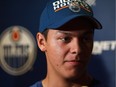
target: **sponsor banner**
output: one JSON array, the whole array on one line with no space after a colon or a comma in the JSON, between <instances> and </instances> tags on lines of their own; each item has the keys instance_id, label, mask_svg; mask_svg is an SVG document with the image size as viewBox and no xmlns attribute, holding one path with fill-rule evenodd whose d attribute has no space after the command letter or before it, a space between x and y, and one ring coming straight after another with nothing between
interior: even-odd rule
<instances>
[{"instance_id":1,"label":"sponsor banner","mask_svg":"<svg viewBox=\"0 0 116 87\"><path fill-rule=\"evenodd\" d=\"M108 41L95 41L94 44L93 50L92 54L95 55L102 55L102 53L108 51L108 52L113 51L115 51L116 49L116 41L114 40L110 40Z\"/></svg>"}]
</instances>

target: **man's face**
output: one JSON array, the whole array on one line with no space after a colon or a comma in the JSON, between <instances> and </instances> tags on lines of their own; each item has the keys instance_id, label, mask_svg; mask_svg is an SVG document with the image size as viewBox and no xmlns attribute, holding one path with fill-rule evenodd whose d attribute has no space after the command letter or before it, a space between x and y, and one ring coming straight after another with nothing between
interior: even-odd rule
<instances>
[{"instance_id":1,"label":"man's face","mask_svg":"<svg viewBox=\"0 0 116 87\"><path fill-rule=\"evenodd\" d=\"M49 72L54 75L54 73L59 76L63 77L64 78L78 78L82 76L86 71L86 69L88 61L89 61L93 46L93 35L94 31L92 26L85 21L82 21L78 19L79 25L77 26L72 26L73 22L67 25L62 27L57 30L49 29L47 37L47 40L45 42L45 52L47 59L48 72Z\"/></svg>"}]
</instances>

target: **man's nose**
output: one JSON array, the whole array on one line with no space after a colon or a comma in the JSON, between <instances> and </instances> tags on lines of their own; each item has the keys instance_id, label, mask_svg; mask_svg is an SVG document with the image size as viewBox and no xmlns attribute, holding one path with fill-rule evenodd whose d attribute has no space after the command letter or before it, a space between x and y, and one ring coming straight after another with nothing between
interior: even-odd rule
<instances>
[{"instance_id":1,"label":"man's nose","mask_svg":"<svg viewBox=\"0 0 116 87\"><path fill-rule=\"evenodd\" d=\"M81 53L82 50L81 43L79 40L80 39L74 39L71 44L71 48L70 51L72 54L76 54L76 55Z\"/></svg>"}]
</instances>

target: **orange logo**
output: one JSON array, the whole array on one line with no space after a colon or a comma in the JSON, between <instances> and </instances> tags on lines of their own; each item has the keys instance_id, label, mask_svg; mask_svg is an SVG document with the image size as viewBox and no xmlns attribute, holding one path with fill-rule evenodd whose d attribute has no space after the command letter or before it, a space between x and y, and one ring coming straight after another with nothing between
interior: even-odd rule
<instances>
[{"instance_id":1,"label":"orange logo","mask_svg":"<svg viewBox=\"0 0 116 87\"><path fill-rule=\"evenodd\" d=\"M16 28L18 27L14 27L11 34L11 37L13 41L19 41L20 37L20 33L19 29Z\"/></svg>"}]
</instances>

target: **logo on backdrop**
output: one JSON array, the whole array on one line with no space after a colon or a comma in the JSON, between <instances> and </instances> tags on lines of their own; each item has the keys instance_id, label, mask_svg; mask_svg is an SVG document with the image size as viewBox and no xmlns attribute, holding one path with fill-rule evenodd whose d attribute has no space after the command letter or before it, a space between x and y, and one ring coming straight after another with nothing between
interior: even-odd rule
<instances>
[{"instance_id":1,"label":"logo on backdrop","mask_svg":"<svg viewBox=\"0 0 116 87\"><path fill-rule=\"evenodd\" d=\"M104 52L109 51L107 52L114 51L116 50L116 41L115 40L111 40L109 41L95 41L94 44L93 50L92 54L95 55L100 55Z\"/></svg>"},{"instance_id":2,"label":"logo on backdrop","mask_svg":"<svg viewBox=\"0 0 116 87\"><path fill-rule=\"evenodd\" d=\"M8 74L16 76L19 75L21 75L25 73L30 70L34 63L36 56L36 51L37 53L36 47L37 49L36 45L35 40L32 34L25 28L21 26L12 26L8 28L1 34L0 39L0 62L1 66L5 72L6 71Z\"/></svg>"}]
</instances>

